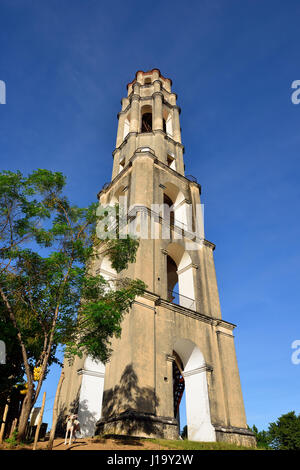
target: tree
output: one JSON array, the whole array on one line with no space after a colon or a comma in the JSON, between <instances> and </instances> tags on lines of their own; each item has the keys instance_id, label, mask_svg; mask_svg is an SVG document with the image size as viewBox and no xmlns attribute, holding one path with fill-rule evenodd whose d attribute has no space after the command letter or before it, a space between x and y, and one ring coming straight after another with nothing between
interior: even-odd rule
<instances>
[{"instance_id":1,"label":"tree","mask_svg":"<svg viewBox=\"0 0 300 470\"><path fill-rule=\"evenodd\" d=\"M182 430L181 434L181 438L183 439L187 439L188 435L187 429L187 425L185 425Z\"/></svg>"},{"instance_id":2,"label":"tree","mask_svg":"<svg viewBox=\"0 0 300 470\"><path fill-rule=\"evenodd\" d=\"M277 421L269 424L268 433L270 442L270 446L274 449L279 450L300 450L300 414L297 416L293 410L291 412L284 414L279 417Z\"/></svg>"},{"instance_id":3,"label":"tree","mask_svg":"<svg viewBox=\"0 0 300 470\"><path fill-rule=\"evenodd\" d=\"M39 395L43 381L52 362L59 362L56 356L57 347L63 344L66 348L66 354L70 359L75 355L88 354L105 362L110 354L110 339L121 332L121 323L124 313L128 311L136 296L141 294L146 286L139 280L119 280L112 289L111 282L94 273L91 268L93 261L101 255L109 256L113 266L119 274L129 263L134 261L138 244L137 240L129 238L99 240L96 236L96 226L99 219L96 214L97 204L92 204L86 208L79 208L71 204L62 192L65 184L65 179L61 173L55 173L45 170L37 170L25 178L21 173L4 172L0 174L0 258L1 262L0 279L0 296L11 325L14 329L22 357L22 361L27 381L27 390L19 421L18 436L19 440L23 438L30 412Z\"/></svg>"},{"instance_id":4,"label":"tree","mask_svg":"<svg viewBox=\"0 0 300 470\"><path fill-rule=\"evenodd\" d=\"M248 428L254 433L256 439L257 447L260 448L269 449L269 447L270 441L268 432L264 430L260 431L259 432L257 428L254 424L252 428Z\"/></svg>"},{"instance_id":5,"label":"tree","mask_svg":"<svg viewBox=\"0 0 300 470\"><path fill-rule=\"evenodd\" d=\"M64 370L62 370L58 384L56 392L55 397L53 408L52 424L49 436L49 439L47 447L48 450L52 450L54 441L57 424L58 418L58 407L60 394L62 385L65 377L64 372Z\"/></svg>"},{"instance_id":6,"label":"tree","mask_svg":"<svg viewBox=\"0 0 300 470\"><path fill-rule=\"evenodd\" d=\"M12 325L2 302L0 300L0 340L5 338L6 350L6 359L5 364L0 365L0 420L1 418L1 410L4 408L7 398L11 392L12 388L16 386L20 381L21 383L24 373L24 369L22 366L22 356L20 347L16 337L16 330Z\"/></svg>"}]
</instances>

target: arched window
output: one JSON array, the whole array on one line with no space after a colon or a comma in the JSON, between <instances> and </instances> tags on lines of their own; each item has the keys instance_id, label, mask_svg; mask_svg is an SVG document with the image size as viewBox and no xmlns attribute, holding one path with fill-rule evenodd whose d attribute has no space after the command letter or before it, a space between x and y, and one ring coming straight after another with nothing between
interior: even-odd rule
<instances>
[{"instance_id":1,"label":"arched window","mask_svg":"<svg viewBox=\"0 0 300 470\"><path fill-rule=\"evenodd\" d=\"M152 114L150 113L145 113L142 117L142 125L141 132L144 133L148 132L152 132Z\"/></svg>"},{"instance_id":2,"label":"arched window","mask_svg":"<svg viewBox=\"0 0 300 470\"><path fill-rule=\"evenodd\" d=\"M123 140L125 139L129 132L130 126L130 120L129 116L125 119L124 124L124 129L123 136Z\"/></svg>"},{"instance_id":3,"label":"arched window","mask_svg":"<svg viewBox=\"0 0 300 470\"><path fill-rule=\"evenodd\" d=\"M167 157L167 164L171 169L176 170L176 162L175 158L171 155L168 154Z\"/></svg>"},{"instance_id":4,"label":"arched window","mask_svg":"<svg viewBox=\"0 0 300 470\"><path fill-rule=\"evenodd\" d=\"M170 218L169 219L170 225L174 225L175 220L173 206L173 201L169 198L167 194L164 193L164 205L165 205L169 208L164 208L168 210L168 214L166 210L163 217L166 219Z\"/></svg>"},{"instance_id":5,"label":"arched window","mask_svg":"<svg viewBox=\"0 0 300 470\"><path fill-rule=\"evenodd\" d=\"M170 112L165 108L163 112L163 130L167 135L171 137L173 136L172 121L172 116Z\"/></svg>"},{"instance_id":6,"label":"arched window","mask_svg":"<svg viewBox=\"0 0 300 470\"><path fill-rule=\"evenodd\" d=\"M165 183L164 198L164 204L168 204L171 208L171 204L166 201L171 201L173 206L172 211L170 215L170 220L173 216L173 223L176 226L186 230L188 228L187 221L187 207L184 195L175 184L167 182L169 183ZM173 160L170 164L174 164ZM172 158L170 155L170 159Z\"/></svg>"},{"instance_id":7,"label":"arched window","mask_svg":"<svg viewBox=\"0 0 300 470\"><path fill-rule=\"evenodd\" d=\"M152 83L151 77L146 77L144 80L144 85L148 85Z\"/></svg>"},{"instance_id":8,"label":"arched window","mask_svg":"<svg viewBox=\"0 0 300 470\"><path fill-rule=\"evenodd\" d=\"M125 157L121 157L119 163L119 174L125 167Z\"/></svg>"},{"instance_id":9,"label":"arched window","mask_svg":"<svg viewBox=\"0 0 300 470\"><path fill-rule=\"evenodd\" d=\"M109 281L114 280L117 278L117 274L116 270L112 267L111 262L108 256L105 256L102 260L99 268L98 269L98 274L100 274L104 279Z\"/></svg>"},{"instance_id":10,"label":"arched window","mask_svg":"<svg viewBox=\"0 0 300 470\"><path fill-rule=\"evenodd\" d=\"M167 256L167 280L168 290L167 299L171 302L178 303L180 302L176 301L176 297L175 286L177 286L178 282L177 266L173 259L169 256Z\"/></svg>"},{"instance_id":11,"label":"arched window","mask_svg":"<svg viewBox=\"0 0 300 470\"><path fill-rule=\"evenodd\" d=\"M169 114L166 120L166 131L164 132L168 133L166 134L172 137L173 135L172 123L172 119L171 114Z\"/></svg>"},{"instance_id":12,"label":"arched window","mask_svg":"<svg viewBox=\"0 0 300 470\"><path fill-rule=\"evenodd\" d=\"M141 133L145 133L152 132L152 110L151 106L147 105L143 107L141 111L142 112L141 121Z\"/></svg>"},{"instance_id":13,"label":"arched window","mask_svg":"<svg viewBox=\"0 0 300 470\"><path fill-rule=\"evenodd\" d=\"M196 309L193 270L192 261L187 251L180 245L176 243L171 243L167 249L168 253L167 260L167 288L168 292L167 297L168 301L175 303L192 310Z\"/></svg>"}]
</instances>

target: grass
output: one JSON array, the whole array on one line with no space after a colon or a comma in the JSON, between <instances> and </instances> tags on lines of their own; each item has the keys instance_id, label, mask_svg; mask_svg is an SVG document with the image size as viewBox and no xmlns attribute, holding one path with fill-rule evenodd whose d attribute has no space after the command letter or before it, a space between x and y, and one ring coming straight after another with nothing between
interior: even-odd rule
<instances>
[{"instance_id":1,"label":"grass","mask_svg":"<svg viewBox=\"0 0 300 470\"><path fill-rule=\"evenodd\" d=\"M155 444L157 444L163 447L166 447L171 450L259 450L256 448L251 448L243 446L239 446L235 444L232 444L224 442L200 442L185 440L187 439L181 440L176 440L154 439L146 439Z\"/></svg>"},{"instance_id":2,"label":"grass","mask_svg":"<svg viewBox=\"0 0 300 470\"><path fill-rule=\"evenodd\" d=\"M223 442L203 442L191 441L187 439L179 440L173 440L161 439L149 438L135 437L123 435L119 435L111 434L113 435L105 434L107 435L95 436L93 439L94 442L98 442L102 443L106 441L106 439L113 439L121 441L125 444L134 445L142 445L142 442L150 442L160 447L165 449L176 450L222 450L265 450L267 449L241 446L234 444Z\"/></svg>"}]
</instances>

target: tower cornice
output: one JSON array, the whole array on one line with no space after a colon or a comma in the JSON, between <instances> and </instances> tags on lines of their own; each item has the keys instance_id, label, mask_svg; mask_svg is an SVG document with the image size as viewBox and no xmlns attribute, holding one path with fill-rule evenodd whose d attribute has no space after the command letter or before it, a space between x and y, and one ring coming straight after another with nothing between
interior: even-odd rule
<instances>
[{"instance_id":1,"label":"tower cornice","mask_svg":"<svg viewBox=\"0 0 300 470\"><path fill-rule=\"evenodd\" d=\"M131 167L134 160L140 156L135 154L143 153L143 157L148 153L150 158L154 158L154 164L162 168L166 171L174 174L181 179L186 182L190 185L193 185L199 188L199 192L201 195L201 185L198 183L189 179L186 176L182 175L171 168L157 159L152 149L145 151L141 152L141 150L137 149L129 160L129 161L125 168L108 184L100 190L97 194L98 200L101 193L106 193L112 186L124 176ZM212 242L207 242L208 246L213 249L216 247ZM114 151L113 154L120 149L120 147ZM178 145L183 146L179 142Z\"/></svg>"},{"instance_id":2,"label":"tower cornice","mask_svg":"<svg viewBox=\"0 0 300 470\"><path fill-rule=\"evenodd\" d=\"M204 240L204 245L208 247L213 251L215 250L216 246L215 244L207 240Z\"/></svg>"},{"instance_id":3,"label":"tower cornice","mask_svg":"<svg viewBox=\"0 0 300 470\"><path fill-rule=\"evenodd\" d=\"M172 87L172 80L163 76L158 68L153 68L153 69L145 72L140 70L139 70L136 72L134 80L133 80L127 84L127 89L128 89L130 85L135 85L133 84L138 83L137 80L138 74L145 75L143 76L151 74L156 71L158 72L160 78L166 81L170 81L169 82Z\"/></svg>"},{"instance_id":4,"label":"tower cornice","mask_svg":"<svg viewBox=\"0 0 300 470\"><path fill-rule=\"evenodd\" d=\"M158 130L153 130L147 134L153 134L151 135L159 134L163 135L166 140L167 140L176 146L180 147L181 148L183 153L185 152L185 148L183 144L180 142L176 141L162 130L160 129L156 129ZM132 136L136 137L138 135L143 133L133 132L129 132L124 139L120 146L116 147L112 153L113 158L117 152L121 150L125 146L128 141L128 139Z\"/></svg>"},{"instance_id":5,"label":"tower cornice","mask_svg":"<svg viewBox=\"0 0 300 470\"><path fill-rule=\"evenodd\" d=\"M158 96L162 96L163 102L163 104L169 108L170 109L177 109L180 115L181 111L181 107L180 107L176 104L177 105L173 105L167 101L165 99L162 92L158 91L159 92L155 92L151 95L145 97L135 94L132 93L128 98L130 102L126 107L125 109L118 112L117 115L118 120L120 116L120 115L125 114L128 112L131 107L131 104L132 100L143 101L148 101L152 99L155 95Z\"/></svg>"}]
</instances>

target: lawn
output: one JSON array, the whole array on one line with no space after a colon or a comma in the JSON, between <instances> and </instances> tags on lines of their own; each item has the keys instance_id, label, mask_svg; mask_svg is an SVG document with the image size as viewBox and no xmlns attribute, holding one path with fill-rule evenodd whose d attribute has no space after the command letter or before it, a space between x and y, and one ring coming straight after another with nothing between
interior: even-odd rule
<instances>
[{"instance_id":1,"label":"lawn","mask_svg":"<svg viewBox=\"0 0 300 470\"><path fill-rule=\"evenodd\" d=\"M182 440L176 440L154 439L146 439L151 442L160 446L169 448L171 450L261 450L257 448L251 448L243 446L239 446L235 444L231 444L223 442L201 442L191 441L186 439Z\"/></svg>"}]
</instances>

